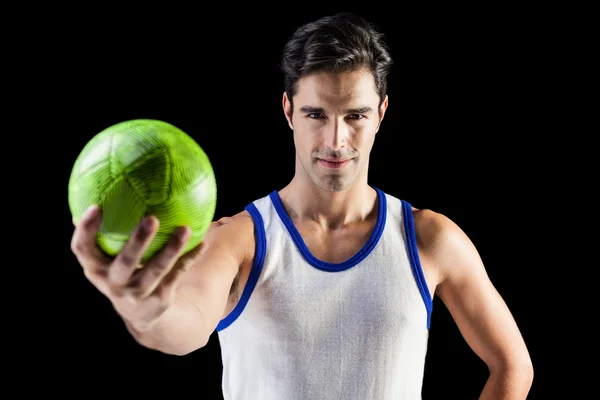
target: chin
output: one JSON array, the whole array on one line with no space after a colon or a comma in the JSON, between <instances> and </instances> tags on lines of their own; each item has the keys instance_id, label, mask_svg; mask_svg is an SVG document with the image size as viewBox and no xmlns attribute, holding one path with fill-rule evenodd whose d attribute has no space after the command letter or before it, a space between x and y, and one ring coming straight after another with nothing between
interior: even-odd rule
<instances>
[{"instance_id":1,"label":"chin","mask_svg":"<svg viewBox=\"0 0 600 400\"><path fill-rule=\"evenodd\" d=\"M347 190L351 186L352 182L345 179L340 179L340 176L335 178L325 179L321 179L315 183L318 187L328 192L341 192Z\"/></svg>"}]
</instances>

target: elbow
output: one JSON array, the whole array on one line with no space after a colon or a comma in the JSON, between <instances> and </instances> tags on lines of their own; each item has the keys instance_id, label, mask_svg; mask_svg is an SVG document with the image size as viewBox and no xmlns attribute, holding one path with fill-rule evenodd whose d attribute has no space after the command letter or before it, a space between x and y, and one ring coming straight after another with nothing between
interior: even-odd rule
<instances>
[{"instance_id":1,"label":"elbow","mask_svg":"<svg viewBox=\"0 0 600 400\"><path fill-rule=\"evenodd\" d=\"M196 343L193 345L171 345L163 347L161 346L155 346L149 349L163 353L168 355L181 357L186 356L206 346L207 343L202 342L200 343Z\"/></svg>"},{"instance_id":2,"label":"elbow","mask_svg":"<svg viewBox=\"0 0 600 400\"><path fill-rule=\"evenodd\" d=\"M525 385L529 388L532 386L534 377L534 369L532 364L530 360L528 363L521 367L521 375Z\"/></svg>"},{"instance_id":3,"label":"elbow","mask_svg":"<svg viewBox=\"0 0 600 400\"><path fill-rule=\"evenodd\" d=\"M190 342L188 345L172 346L168 349L158 350L167 354L175 356L185 356L205 347L209 341L209 337L202 340Z\"/></svg>"},{"instance_id":4,"label":"elbow","mask_svg":"<svg viewBox=\"0 0 600 400\"><path fill-rule=\"evenodd\" d=\"M163 352L176 356L185 356L205 347L209 343L209 338L206 338L202 340L194 340L187 343L182 343L178 346L172 346L168 349L165 349Z\"/></svg>"},{"instance_id":5,"label":"elbow","mask_svg":"<svg viewBox=\"0 0 600 400\"><path fill-rule=\"evenodd\" d=\"M498 365L494 368L490 368L491 376L495 379L506 383L510 382L509 386L513 388L518 393L528 393L530 390L533 383L534 375L534 370L533 365L530 359L525 359L523 360L517 360Z\"/></svg>"},{"instance_id":6,"label":"elbow","mask_svg":"<svg viewBox=\"0 0 600 400\"><path fill-rule=\"evenodd\" d=\"M515 361L511 363L512 367L510 367L518 378L521 383L528 388L530 388L533 382L534 376L534 371L533 364L531 359L527 354L527 356Z\"/></svg>"},{"instance_id":7,"label":"elbow","mask_svg":"<svg viewBox=\"0 0 600 400\"><path fill-rule=\"evenodd\" d=\"M172 349L168 351L161 351L164 353L169 355L181 357L186 356L194 352L196 350L194 349L180 349L172 350Z\"/></svg>"},{"instance_id":8,"label":"elbow","mask_svg":"<svg viewBox=\"0 0 600 400\"><path fill-rule=\"evenodd\" d=\"M521 363L520 365L513 367L511 375L513 377L517 391L524 394L525 398L531 389L533 383L534 373L533 366L531 362L527 363Z\"/></svg>"},{"instance_id":9,"label":"elbow","mask_svg":"<svg viewBox=\"0 0 600 400\"><path fill-rule=\"evenodd\" d=\"M173 356L185 356L190 354L201 348L205 347L208 343L208 339L199 341L200 340L193 340L187 341L183 340L178 342L160 342L149 340L144 340L139 337L134 337L139 345L150 350Z\"/></svg>"}]
</instances>

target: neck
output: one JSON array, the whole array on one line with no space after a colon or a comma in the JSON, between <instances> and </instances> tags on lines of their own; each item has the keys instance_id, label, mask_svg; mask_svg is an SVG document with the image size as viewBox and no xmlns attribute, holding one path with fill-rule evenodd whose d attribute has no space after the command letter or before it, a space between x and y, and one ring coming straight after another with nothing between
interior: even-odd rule
<instances>
[{"instance_id":1,"label":"neck","mask_svg":"<svg viewBox=\"0 0 600 400\"><path fill-rule=\"evenodd\" d=\"M311 183L302 182L299 178L295 177L286 187L279 191L280 198L292 220L299 222L315 222L324 229L338 229L352 223L363 221L376 214L377 192L365 182L358 180L351 186L343 191L335 192L327 191Z\"/></svg>"}]
</instances>

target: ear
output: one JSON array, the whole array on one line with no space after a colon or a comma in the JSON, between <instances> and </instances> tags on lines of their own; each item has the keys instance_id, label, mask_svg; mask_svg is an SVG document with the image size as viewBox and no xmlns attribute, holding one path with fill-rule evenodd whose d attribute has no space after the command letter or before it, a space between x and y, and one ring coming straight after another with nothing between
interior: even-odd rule
<instances>
[{"instance_id":1,"label":"ear","mask_svg":"<svg viewBox=\"0 0 600 400\"><path fill-rule=\"evenodd\" d=\"M379 110L379 120L376 132L378 132L387 109L388 105L388 95L386 95L383 102L382 103Z\"/></svg>"},{"instance_id":2,"label":"ear","mask_svg":"<svg viewBox=\"0 0 600 400\"><path fill-rule=\"evenodd\" d=\"M286 92L284 91L282 100L282 104L285 116L288 122L289 127L293 130L292 117L292 107L290 99L288 97Z\"/></svg>"}]
</instances>

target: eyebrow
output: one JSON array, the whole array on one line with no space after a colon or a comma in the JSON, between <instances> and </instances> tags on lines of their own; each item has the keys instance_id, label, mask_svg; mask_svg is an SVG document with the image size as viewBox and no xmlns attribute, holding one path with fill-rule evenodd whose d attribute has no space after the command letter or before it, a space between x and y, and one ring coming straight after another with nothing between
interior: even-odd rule
<instances>
[{"instance_id":1,"label":"eyebrow","mask_svg":"<svg viewBox=\"0 0 600 400\"><path fill-rule=\"evenodd\" d=\"M368 106L365 106L357 108L347 109L345 111L346 114L364 114L372 111L372 108ZM301 112L308 113L322 113L325 111L324 108L320 107L308 106L302 106L300 109Z\"/></svg>"}]
</instances>

